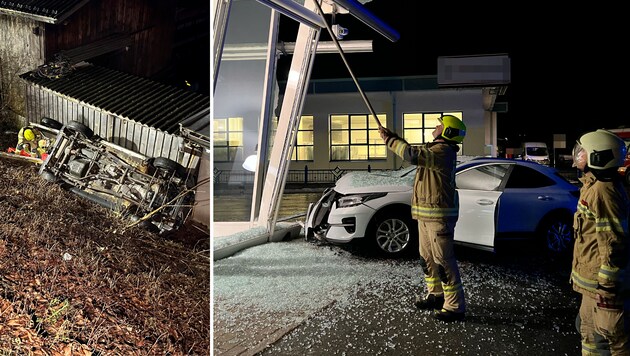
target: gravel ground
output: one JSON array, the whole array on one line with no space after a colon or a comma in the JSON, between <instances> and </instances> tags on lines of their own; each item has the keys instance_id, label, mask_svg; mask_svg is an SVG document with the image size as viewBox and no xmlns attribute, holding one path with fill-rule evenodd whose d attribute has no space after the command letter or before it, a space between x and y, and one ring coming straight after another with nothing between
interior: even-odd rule
<instances>
[{"instance_id":1,"label":"gravel ground","mask_svg":"<svg viewBox=\"0 0 630 356\"><path fill-rule=\"evenodd\" d=\"M231 354L224 335L232 335L232 342L249 351L241 355L543 355L579 355L579 336L573 325L580 301L568 284L570 260L551 260L524 248L498 255L461 248L456 250L464 284L468 307L467 318L463 323L447 324L434 320L429 312L416 310L413 306L414 293L422 292L422 274L416 260L384 260L362 255L358 252L334 246L319 246L300 240L260 245L215 262L213 272L214 312L214 355Z\"/></svg>"}]
</instances>

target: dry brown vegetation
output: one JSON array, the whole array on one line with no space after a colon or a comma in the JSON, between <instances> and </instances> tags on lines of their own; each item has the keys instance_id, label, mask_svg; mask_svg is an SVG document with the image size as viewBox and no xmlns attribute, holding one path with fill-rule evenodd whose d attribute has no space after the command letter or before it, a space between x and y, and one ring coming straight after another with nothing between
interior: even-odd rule
<instances>
[{"instance_id":1,"label":"dry brown vegetation","mask_svg":"<svg viewBox=\"0 0 630 356\"><path fill-rule=\"evenodd\" d=\"M58 185L46 182L37 175L38 166L0 158L0 355L208 355L210 347L210 265L208 233L189 225L168 236L158 236L138 227L124 228L128 224L113 212L66 191Z\"/></svg>"}]
</instances>

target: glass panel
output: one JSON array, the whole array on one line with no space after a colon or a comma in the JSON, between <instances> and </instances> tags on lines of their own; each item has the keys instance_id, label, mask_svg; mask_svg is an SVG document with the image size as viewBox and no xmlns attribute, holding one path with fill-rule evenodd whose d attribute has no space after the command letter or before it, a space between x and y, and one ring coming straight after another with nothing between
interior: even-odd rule
<instances>
[{"instance_id":1,"label":"glass panel","mask_svg":"<svg viewBox=\"0 0 630 356\"><path fill-rule=\"evenodd\" d=\"M456 176L456 185L458 189L480 190L493 191L498 189L510 165L502 165L498 164L496 165L486 165L467 170L461 173Z\"/></svg>"},{"instance_id":2,"label":"glass panel","mask_svg":"<svg viewBox=\"0 0 630 356\"><path fill-rule=\"evenodd\" d=\"M349 158L349 150L347 146L333 146L335 147L331 147L331 160L348 160Z\"/></svg>"},{"instance_id":3,"label":"glass panel","mask_svg":"<svg viewBox=\"0 0 630 356\"><path fill-rule=\"evenodd\" d=\"M229 118L229 124L228 129L231 131L242 131L243 129L243 118L241 117L231 117L233 118Z\"/></svg>"},{"instance_id":4,"label":"glass panel","mask_svg":"<svg viewBox=\"0 0 630 356\"><path fill-rule=\"evenodd\" d=\"M349 132L347 131L334 131L332 132L331 133L331 143L334 145L344 144L348 144L349 142Z\"/></svg>"},{"instance_id":5,"label":"glass panel","mask_svg":"<svg viewBox=\"0 0 630 356\"><path fill-rule=\"evenodd\" d=\"M215 161L227 161L228 159L228 152L227 148L220 148L214 147L213 152L214 150L214 152L213 156Z\"/></svg>"},{"instance_id":6,"label":"glass panel","mask_svg":"<svg viewBox=\"0 0 630 356\"><path fill-rule=\"evenodd\" d=\"M378 130L370 130L369 133L369 143L372 144L383 144L383 141L379 134Z\"/></svg>"},{"instance_id":7,"label":"glass panel","mask_svg":"<svg viewBox=\"0 0 630 356\"><path fill-rule=\"evenodd\" d=\"M242 146L243 144L243 133L239 132L231 132L227 135L229 135L229 145L232 146Z\"/></svg>"},{"instance_id":8,"label":"glass panel","mask_svg":"<svg viewBox=\"0 0 630 356\"><path fill-rule=\"evenodd\" d=\"M307 160L311 160L313 159L312 155L313 149L314 148L305 146L306 147L296 147L293 153L295 158L296 152L298 157L293 159L296 160L303 160L301 161Z\"/></svg>"},{"instance_id":9,"label":"glass panel","mask_svg":"<svg viewBox=\"0 0 630 356\"><path fill-rule=\"evenodd\" d=\"M434 128L430 128L432 129L427 129L423 130L424 136L423 134L424 139L423 143L425 143L432 142L434 139L433 134Z\"/></svg>"},{"instance_id":10,"label":"glass panel","mask_svg":"<svg viewBox=\"0 0 630 356\"><path fill-rule=\"evenodd\" d=\"M243 160L242 149L239 148L241 147L229 147L229 160L232 161L239 160Z\"/></svg>"},{"instance_id":11,"label":"glass panel","mask_svg":"<svg viewBox=\"0 0 630 356\"><path fill-rule=\"evenodd\" d=\"M378 128L378 125L374 119L371 114L369 115L368 116L368 124L369 128ZM377 117L381 123L382 126L387 127L386 122L387 124L387 118L386 114L377 114Z\"/></svg>"},{"instance_id":12,"label":"glass panel","mask_svg":"<svg viewBox=\"0 0 630 356\"><path fill-rule=\"evenodd\" d=\"M385 145L379 145L377 146L370 146L370 151L369 149L371 159L386 158L387 153L387 149Z\"/></svg>"},{"instance_id":13,"label":"glass panel","mask_svg":"<svg viewBox=\"0 0 630 356\"><path fill-rule=\"evenodd\" d=\"M213 142L214 146L223 146L227 145L227 133L223 133L225 132L221 133L214 133L213 136Z\"/></svg>"},{"instance_id":14,"label":"glass panel","mask_svg":"<svg viewBox=\"0 0 630 356\"><path fill-rule=\"evenodd\" d=\"M352 115L350 119L351 123L351 125L350 123L352 129L358 129L367 128L366 116L364 115Z\"/></svg>"},{"instance_id":15,"label":"glass panel","mask_svg":"<svg viewBox=\"0 0 630 356\"><path fill-rule=\"evenodd\" d=\"M267 77L266 71L267 67L266 58L253 58L249 60L229 60L224 51L224 56L221 60L218 73L218 80L212 97L213 109L213 131L223 135L213 135L214 145L221 144L225 146L213 150L214 163L213 168L218 174L218 179L214 181L214 211L229 209L227 213L214 216L214 221L220 222L229 221L250 221L252 207L253 173L244 170L242 164L245 157L255 151L260 129L260 118L264 114L261 109L263 101L267 94L265 84ZM260 44L265 45L270 42L271 16L271 8L256 1L249 0L245 1L232 1L224 40L225 48L238 49L244 44ZM225 201L236 201L229 208L225 208ZM269 106L277 106L272 97ZM236 184L244 189L230 189Z\"/></svg>"},{"instance_id":16,"label":"glass panel","mask_svg":"<svg viewBox=\"0 0 630 356\"><path fill-rule=\"evenodd\" d=\"M421 128L422 126L422 114L404 114L403 125L404 129L411 128Z\"/></svg>"},{"instance_id":17,"label":"glass panel","mask_svg":"<svg viewBox=\"0 0 630 356\"><path fill-rule=\"evenodd\" d=\"M297 144L300 145L312 145L313 143L313 132L311 131L303 131L297 133Z\"/></svg>"},{"instance_id":18,"label":"glass panel","mask_svg":"<svg viewBox=\"0 0 630 356\"><path fill-rule=\"evenodd\" d=\"M360 143L362 144L367 143L367 132L365 131L352 130L351 133L351 144L355 144Z\"/></svg>"},{"instance_id":19,"label":"glass panel","mask_svg":"<svg viewBox=\"0 0 630 356\"><path fill-rule=\"evenodd\" d=\"M332 130L343 129L347 129L348 127L348 116L346 115L332 115L331 118L331 128Z\"/></svg>"},{"instance_id":20,"label":"glass panel","mask_svg":"<svg viewBox=\"0 0 630 356\"><path fill-rule=\"evenodd\" d=\"M222 131L226 131L227 129L227 120L225 119L214 119L213 122L213 131L215 132Z\"/></svg>"},{"instance_id":21,"label":"glass panel","mask_svg":"<svg viewBox=\"0 0 630 356\"><path fill-rule=\"evenodd\" d=\"M299 130L313 130L313 121L314 117L312 116L302 116L300 120Z\"/></svg>"},{"instance_id":22,"label":"glass panel","mask_svg":"<svg viewBox=\"0 0 630 356\"><path fill-rule=\"evenodd\" d=\"M300 150L301 159L303 160L307 160L311 161L314 159L313 154L313 147L301 147Z\"/></svg>"},{"instance_id":23,"label":"glass panel","mask_svg":"<svg viewBox=\"0 0 630 356\"><path fill-rule=\"evenodd\" d=\"M404 139L411 144L418 144L423 143L421 133L422 131L418 129L405 129L404 132Z\"/></svg>"},{"instance_id":24,"label":"glass panel","mask_svg":"<svg viewBox=\"0 0 630 356\"><path fill-rule=\"evenodd\" d=\"M351 147L351 155L350 159L353 160L367 160L368 158L368 146L366 145L355 146L357 145Z\"/></svg>"}]
</instances>

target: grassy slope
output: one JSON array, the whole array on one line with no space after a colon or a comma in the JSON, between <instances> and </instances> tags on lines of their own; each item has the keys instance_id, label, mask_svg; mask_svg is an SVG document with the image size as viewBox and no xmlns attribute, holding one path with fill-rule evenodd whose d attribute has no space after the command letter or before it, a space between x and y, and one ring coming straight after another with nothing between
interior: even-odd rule
<instances>
[{"instance_id":1,"label":"grassy slope","mask_svg":"<svg viewBox=\"0 0 630 356\"><path fill-rule=\"evenodd\" d=\"M207 354L210 347L210 279L209 239L206 233L187 226L171 236L159 237L137 227L124 229L126 222L118 218L113 212L89 202L39 178L36 165L0 159L0 354L70 355L167 355Z\"/></svg>"}]
</instances>

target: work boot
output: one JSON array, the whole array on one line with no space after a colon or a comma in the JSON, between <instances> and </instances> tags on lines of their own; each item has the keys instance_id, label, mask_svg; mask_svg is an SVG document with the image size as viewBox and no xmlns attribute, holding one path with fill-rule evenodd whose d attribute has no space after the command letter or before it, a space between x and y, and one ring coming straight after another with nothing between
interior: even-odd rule
<instances>
[{"instance_id":1,"label":"work boot","mask_svg":"<svg viewBox=\"0 0 630 356\"><path fill-rule=\"evenodd\" d=\"M456 312L450 311L443 309L442 309L434 314L435 319L445 322L462 321L465 319L465 313L463 312Z\"/></svg>"},{"instance_id":2,"label":"work boot","mask_svg":"<svg viewBox=\"0 0 630 356\"><path fill-rule=\"evenodd\" d=\"M425 298L423 298L417 295L416 294L416 299L414 305L419 309L427 310L428 309L434 309L438 310L441 309L444 303L444 295L438 295L430 294Z\"/></svg>"}]
</instances>

